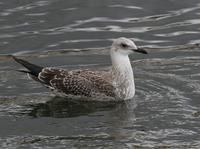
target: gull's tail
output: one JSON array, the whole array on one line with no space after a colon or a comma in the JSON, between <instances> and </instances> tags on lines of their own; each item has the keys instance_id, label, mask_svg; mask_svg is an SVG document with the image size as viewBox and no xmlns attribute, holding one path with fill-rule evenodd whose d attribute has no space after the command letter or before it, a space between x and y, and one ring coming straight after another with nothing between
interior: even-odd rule
<instances>
[{"instance_id":1,"label":"gull's tail","mask_svg":"<svg viewBox=\"0 0 200 149\"><path fill-rule=\"evenodd\" d=\"M29 70L16 70L18 71L30 74L36 77L38 77L39 73L42 71L43 67L35 65L36 64L32 64L27 61L20 59L14 56L11 57L18 63L22 65Z\"/></svg>"}]
</instances>

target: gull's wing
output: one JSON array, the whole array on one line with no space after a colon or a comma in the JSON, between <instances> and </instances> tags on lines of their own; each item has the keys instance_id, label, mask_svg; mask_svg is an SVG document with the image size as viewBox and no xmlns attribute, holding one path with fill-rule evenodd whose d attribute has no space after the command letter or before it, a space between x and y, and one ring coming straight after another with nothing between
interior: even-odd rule
<instances>
[{"instance_id":1,"label":"gull's wing","mask_svg":"<svg viewBox=\"0 0 200 149\"><path fill-rule=\"evenodd\" d=\"M111 83L101 76L99 72L97 72L86 70L77 70L69 71L62 69L49 68L45 68L39 73L38 78L40 82L53 89L57 90L66 94L74 95L78 95L90 97L94 94L98 93L113 97L115 96L114 92L114 88Z\"/></svg>"},{"instance_id":2,"label":"gull's wing","mask_svg":"<svg viewBox=\"0 0 200 149\"><path fill-rule=\"evenodd\" d=\"M95 94L104 94L108 96L115 97L114 91L114 87L112 85L109 80L110 80L109 77L104 75L104 73L95 71L83 70L77 70L69 71L62 69L48 68L44 68L40 66L30 63L29 62L22 59L20 59L14 56L12 56L13 59L20 64L29 70L17 70L24 73L28 73L34 80L39 82L52 89L54 89L67 94L76 95L87 96L89 97Z\"/></svg>"}]
</instances>

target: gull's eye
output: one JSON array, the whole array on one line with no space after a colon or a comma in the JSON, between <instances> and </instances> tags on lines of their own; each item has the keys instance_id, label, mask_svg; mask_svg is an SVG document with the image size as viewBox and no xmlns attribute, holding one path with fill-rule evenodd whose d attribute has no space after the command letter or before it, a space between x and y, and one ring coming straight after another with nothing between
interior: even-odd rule
<instances>
[{"instance_id":1,"label":"gull's eye","mask_svg":"<svg viewBox=\"0 0 200 149\"><path fill-rule=\"evenodd\" d=\"M124 43L123 44L122 42L121 47L126 48L128 47L128 45Z\"/></svg>"}]
</instances>

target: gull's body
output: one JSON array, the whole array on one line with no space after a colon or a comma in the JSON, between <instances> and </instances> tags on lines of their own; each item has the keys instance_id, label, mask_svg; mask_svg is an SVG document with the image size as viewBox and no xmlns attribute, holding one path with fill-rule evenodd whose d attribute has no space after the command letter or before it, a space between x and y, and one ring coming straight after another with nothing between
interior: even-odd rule
<instances>
[{"instance_id":1,"label":"gull's body","mask_svg":"<svg viewBox=\"0 0 200 149\"><path fill-rule=\"evenodd\" d=\"M77 70L70 70L46 67L47 68L40 67L23 60L13 57L17 62L21 64L29 70L27 71L21 71L29 74L33 79L39 82L57 92L61 93L66 96L73 96L86 97L89 101L89 99L108 100L112 99L117 100L125 100L133 98L135 91L135 85L134 80L133 71L128 55L134 51L136 52L147 53L145 50L137 48L137 47L132 40L123 37L115 40L114 41L111 47L110 54L111 55L112 67L110 71L106 72L102 71L82 70L81 69Z\"/></svg>"}]
</instances>

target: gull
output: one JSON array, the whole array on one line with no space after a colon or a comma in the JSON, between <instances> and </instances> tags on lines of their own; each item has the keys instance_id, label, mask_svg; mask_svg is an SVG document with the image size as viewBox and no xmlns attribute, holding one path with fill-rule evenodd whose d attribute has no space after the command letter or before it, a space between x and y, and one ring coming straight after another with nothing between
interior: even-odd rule
<instances>
[{"instance_id":1,"label":"gull","mask_svg":"<svg viewBox=\"0 0 200 149\"><path fill-rule=\"evenodd\" d=\"M135 87L133 71L129 57L129 54L136 52L147 54L145 50L136 46L134 42L130 39L123 37L114 40L110 49L110 53L112 65L111 69L108 71L100 71L85 69L80 69L70 70L61 68L47 67L42 67L28 62L22 59L12 56L15 61L24 66L28 70L18 70L18 71L26 73L33 79L54 91L57 95L67 97L78 97L89 100L125 100L132 99L135 94Z\"/></svg>"}]
</instances>

